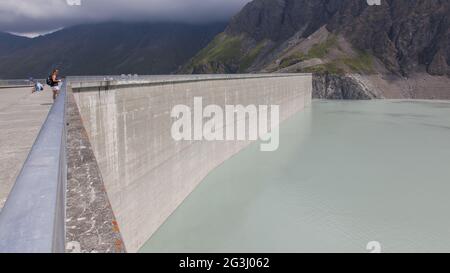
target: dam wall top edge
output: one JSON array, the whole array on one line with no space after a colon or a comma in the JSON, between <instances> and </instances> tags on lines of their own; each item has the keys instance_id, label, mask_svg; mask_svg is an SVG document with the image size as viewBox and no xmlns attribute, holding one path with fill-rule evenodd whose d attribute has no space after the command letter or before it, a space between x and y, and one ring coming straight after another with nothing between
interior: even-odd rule
<instances>
[{"instance_id":1,"label":"dam wall top edge","mask_svg":"<svg viewBox=\"0 0 450 273\"><path fill-rule=\"evenodd\" d=\"M228 80L247 79L270 78L301 77L312 77L312 74L308 73L300 73L290 74L287 73L283 74L213 74L191 75L162 75L140 76L73 76L66 78L75 92L97 89L121 88L132 86L161 85L203 81Z\"/></svg>"}]
</instances>

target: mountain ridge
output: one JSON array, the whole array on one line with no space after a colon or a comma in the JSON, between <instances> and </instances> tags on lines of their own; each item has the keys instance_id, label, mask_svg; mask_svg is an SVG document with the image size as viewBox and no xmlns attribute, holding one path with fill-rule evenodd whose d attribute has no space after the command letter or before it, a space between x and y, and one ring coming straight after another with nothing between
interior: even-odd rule
<instances>
[{"instance_id":1,"label":"mountain ridge","mask_svg":"<svg viewBox=\"0 0 450 273\"><path fill-rule=\"evenodd\" d=\"M254 0L245 6L242 11L233 18L222 35L230 37L245 36L243 43L254 45L264 41L269 41L273 50L283 42L297 34L300 38L307 38L323 27L333 34L343 36L358 50L368 51L383 62L388 70L396 74L406 75L410 72L417 70L417 66L424 65L428 73L438 75L450 74L450 30L450 2L438 0L423 1L415 0L383 0L381 6L368 6L366 1L358 0Z\"/></svg>"},{"instance_id":2,"label":"mountain ridge","mask_svg":"<svg viewBox=\"0 0 450 273\"><path fill-rule=\"evenodd\" d=\"M204 25L200 25L177 23L132 23L110 22L106 23L75 26L31 39L8 35L0 35L0 44L10 44L3 41L2 37L15 37L19 42L0 50L0 78L10 78L45 77L52 68L59 67L64 75L135 74L169 74L175 71L199 51L203 47L218 33L224 30L226 23L212 23Z\"/></svg>"},{"instance_id":3,"label":"mountain ridge","mask_svg":"<svg viewBox=\"0 0 450 273\"><path fill-rule=\"evenodd\" d=\"M0 47L0 57L8 54L12 52L17 49L22 47L30 41L30 39L25 37L17 36L9 33L1 32L0 33L0 42L1 40Z\"/></svg>"},{"instance_id":4,"label":"mountain ridge","mask_svg":"<svg viewBox=\"0 0 450 273\"><path fill-rule=\"evenodd\" d=\"M354 81L354 77L346 77L346 74L358 74L385 87L392 82L400 89L395 91L395 96L391 94L383 94L383 90L372 90L368 94L365 88L361 87L360 94L353 97L414 97L408 89L408 83L397 83L411 79L431 79L427 75L436 76L439 81L447 81L450 75L450 0L382 0L380 6L369 6L365 0L254 0L246 5L238 14L234 16L223 33L219 34L212 42L184 66L180 73L251 73L260 72L281 73L310 72L316 74L318 81L325 81L349 86L348 81ZM429 98L440 97L450 98L450 94L436 90L443 85L430 86ZM336 85L332 88L344 93L343 88ZM342 93L336 97L345 97Z\"/></svg>"}]
</instances>

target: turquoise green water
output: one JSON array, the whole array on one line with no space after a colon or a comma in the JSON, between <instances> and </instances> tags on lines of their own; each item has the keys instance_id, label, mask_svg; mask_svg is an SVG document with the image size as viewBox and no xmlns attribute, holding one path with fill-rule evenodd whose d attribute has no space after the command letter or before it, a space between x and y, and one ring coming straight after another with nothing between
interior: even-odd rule
<instances>
[{"instance_id":1,"label":"turquoise green water","mask_svg":"<svg viewBox=\"0 0 450 273\"><path fill-rule=\"evenodd\" d=\"M369 101L365 102L341 102L315 101L310 109L296 115L281 125L279 150L271 153L260 152L258 142L252 145L213 171L160 228L142 248L140 252L367 252L366 245L372 241L379 241L383 252L450 252L450 102Z\"/></svg>"}]
</instances>

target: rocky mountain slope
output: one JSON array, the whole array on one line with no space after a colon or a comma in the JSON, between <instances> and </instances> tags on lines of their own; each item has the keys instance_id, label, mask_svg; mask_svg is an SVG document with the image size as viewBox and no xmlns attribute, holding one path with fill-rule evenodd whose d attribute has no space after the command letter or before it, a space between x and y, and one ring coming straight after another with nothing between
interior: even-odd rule
<instances>
[{"instance_id":1,"label":"rocky mountain slope","mask_svg":"<svg viewBox=\"0 0 450 273\"><path fill-rule=\"evenodd\" d=\"M449 78L450 74L450 0L381 0L381 5L369 6L366 0L255 0L245 6L243 10L234 17L224 32L220 34L205 48L198 53L180 72L188 73L299 72L311 72L316 74L314 83L316 97L339 98L377 98L381 97L394 98L406 97L423 98L450 98ZM425 92L411 86L420 82L429 89Z\"/></svg>"},{"instance_id":2,"label":"rocky mountain slope","mask_svg":"<svg viewBox=\"0 0 450 273\"><path fill-rule=\"evenodd\" d=\"M203 25L195 25L171 23L102 23L104 24L85 25L77 26L61 30L51 34L31 39L0 33L0 78L9 78L46 77L53 67L59 67L64 75L133 74L168 74L174 72L185 63L218 34L225 29L226 23L214 23Z\"/></svg>"}]
</instances>

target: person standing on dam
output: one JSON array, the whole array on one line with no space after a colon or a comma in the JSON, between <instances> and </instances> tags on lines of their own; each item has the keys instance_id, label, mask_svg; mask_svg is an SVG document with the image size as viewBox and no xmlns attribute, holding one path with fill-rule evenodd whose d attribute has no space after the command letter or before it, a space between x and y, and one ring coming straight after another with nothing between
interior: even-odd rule
<instances>
[{"instance_id":1,"label":"person standing on dam","mask_svg":"<svg viewBox=\"0 0 450 273\"><path fill-rule=\"evenodd\" d=\"M60 89L59 84L61 81L58 77L59 71L58 69L54 69L51 74L48 78L47 80L47 84L52 88L53 94L53 99L55 102L57 95L58 97L59 93Z\"/></svg>"}]
</instances>

